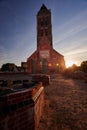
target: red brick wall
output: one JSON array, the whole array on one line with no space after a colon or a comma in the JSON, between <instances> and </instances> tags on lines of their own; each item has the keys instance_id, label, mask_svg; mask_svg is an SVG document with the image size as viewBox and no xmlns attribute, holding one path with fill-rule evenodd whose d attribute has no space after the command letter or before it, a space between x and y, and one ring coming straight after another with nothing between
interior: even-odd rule
<instances>
[{"instance_id":1,"label":"red brick wall","mask_svg":"<svg viewBox=\"0 0 87 130\"><path fill-rule=\"evenodd\" d=\"M44 90L41 83L39 83L39 84L35 86L31 89L26 89L26 90L13 93L10 94L6 96L2 97L0 97L0 130L36 130L37 127L39 123L40 117L42 113L42 110L44 102Z\"/></svg>"},{"instance_id":2,"label":"red brick wall","mask_svg":"<svg viewBox=\"0 0 87 130\"><path fill-rule=\"evenodd\" d=\"M41 83L45 86L50 84L50 77L51 76L47 75L35 74L37 75L32 75L32 81L37 81L35 82L39 81L37 82L43 82Z\"/></svg>"},{"instance_id":3,"label":"red brick wall","mask_svg":"<svg viewBox=\"0 0 87 130\"><path fill-rule=\"evenodd\" d=\"M53 49L48 46L45 47L44 44L41 49L41 45L37 50L38 51L34 51L36 52L32 54L34 55L30 56L30 58L28 58L27 63L27 71L28 73L32 73L32 69L33 71L32 66L32 62L30 61L34 60L35 61L35 65L36 71L35 73L43 73L42 70L43 69L40 64L42 61L43 63L44 58L40 56L40 50L41 51L48 51L49 52L49 56L46 56L48 57L44 59L49 63L47 64L51 63L51 67L49 68L48 66L48 72L56 72L56 68L57 68L56 64L58 64L60 69L59 68L59 72L63 72L65 69L65 64L64 57ZM38 53L39 55L37 55Z\"/></svg>"}]
</instances>

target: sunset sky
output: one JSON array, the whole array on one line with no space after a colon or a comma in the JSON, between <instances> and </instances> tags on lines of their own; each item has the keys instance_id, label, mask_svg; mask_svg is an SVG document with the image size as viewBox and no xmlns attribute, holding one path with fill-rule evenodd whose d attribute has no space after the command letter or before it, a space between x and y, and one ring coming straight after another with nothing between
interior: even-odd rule
<instances>
[{"instance_id":1,"label":"sunset sky","mask_svg":"<svg viewBox=\"0 0 87 130\"><path fill-rule=\"evenodd\" d=\"M14 63L17 65L21 65L21 61L26 61L29 56L36 50L37 41L36 28L36 16L42 4L44 3L48 9L51 9L52 15L52 24L53 42L53 46L55 50L56 50L63 55L64 55L66 61L72 61L78 65L83 61L87 60L87 0L30 0L0 0L0 66L5 63Z\"/></svg>"}]
</instances>

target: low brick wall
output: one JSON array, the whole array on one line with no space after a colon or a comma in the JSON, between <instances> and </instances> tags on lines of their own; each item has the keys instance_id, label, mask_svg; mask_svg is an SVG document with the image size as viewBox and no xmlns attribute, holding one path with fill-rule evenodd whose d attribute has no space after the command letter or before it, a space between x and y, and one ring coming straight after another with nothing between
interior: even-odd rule
<instances>
[{"instance_id":1,"label":"low brick wall","mask_svg":"<svg viewBox=\"0 0 87 130\"><path fill-rule=\"evenodd\" d=\"M39 81L40 83L41 81L44 86L47 85L51 84L50 83L50 75L42 74L35 74L21 73L0 73L0 85L3 86L8 85L9 86L13 84L18 84L19 83L20 84L21 83L34 81L37 82Z\"/></svg>"},{"instance_id":2,"label":"low brick wall","mask_svg":"<svg viewBox=\"0 0 87 130\"><path fill-rule=\"evenodd\" d=\"M41 82L42 82L43 85L49 85L50 83L50 76L48 75L39 75L35 74L37 75L32 75L32 81Z\"/></svg>"},{"instance_id":3,"label":"low brick wall","mask_svg":"<svg viewBox=\"0 0 87 130\"><path fill-rule=\"evenodd\" d=\"M18 87L12 90L12 92L5 94L0 95L0 130L36 130L37 126L38 126L40 119L40 117L42 113L44 102L44 89L41 82L37 84L33 84L35 85L31 87L26 84L23 86Z\"/></svg>"}]
</instances>

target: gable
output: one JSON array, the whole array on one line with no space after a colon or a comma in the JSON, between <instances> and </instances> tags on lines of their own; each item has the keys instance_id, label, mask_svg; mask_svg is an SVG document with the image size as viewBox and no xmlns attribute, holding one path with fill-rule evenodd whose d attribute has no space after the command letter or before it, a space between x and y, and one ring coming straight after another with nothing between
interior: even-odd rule
<instances>
[{"instance_id":1,"label":"gable","mask_svg":"<svg viewBox=\"0 0 87 130\"><path fill-rule=\"evenodd\" d=\"M27 61L31 59L34 59L35 58L36 60L38 53L37 49L32 55L31 53L31 57L30 55L28 59L27 57Z\"/></svg>"},{"instance_id":2,"label":"gable","mask_svg":"<svg viewBox=\"0 0 87 130\"><path fill-rule=\"evenodd\" d=\"M52 49L52 53L57 56L59 57L63 57L61 58L65 57L54 49Z\"/></svg>"}]
</instances>

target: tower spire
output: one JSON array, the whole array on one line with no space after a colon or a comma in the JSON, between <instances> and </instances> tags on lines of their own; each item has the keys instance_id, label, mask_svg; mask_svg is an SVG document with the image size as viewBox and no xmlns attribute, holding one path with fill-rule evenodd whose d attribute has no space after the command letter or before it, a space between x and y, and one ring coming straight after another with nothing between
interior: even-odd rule
<instances>
[{"instance_id":1,"label":"tower spire","mask_svg":"<svg viewBox=\"0 0 87 130\"><path fill-rule=\"evenodd\" d=\"M43 3L38 13L37 14L37 47L42 44L43 39L48 39L46 40L45 40L43 44L47 44L46 43L50 45L51 48L52 46L52 31L51 16L51 11L48 9L47 8Z\"/></svg>"},{"instance_id":2,"label":"tower spire","mask_svg":"<svg viewBox=\"0 0 87 130\"><path fill-rule=\"evenodd\" d=\"M41 8L39 9L42 10L46 9L47 11L47 6L46 8L45 4L42 4Z\"/></svg>"}]
</instances>

